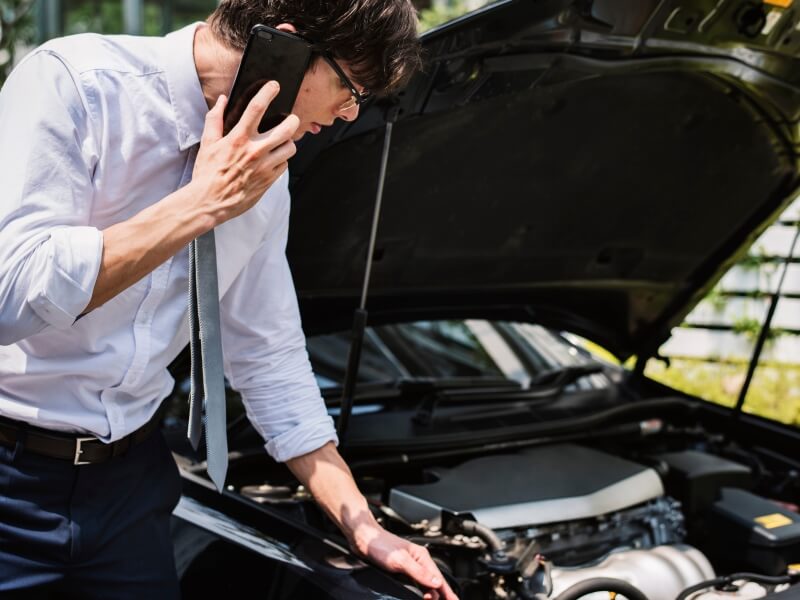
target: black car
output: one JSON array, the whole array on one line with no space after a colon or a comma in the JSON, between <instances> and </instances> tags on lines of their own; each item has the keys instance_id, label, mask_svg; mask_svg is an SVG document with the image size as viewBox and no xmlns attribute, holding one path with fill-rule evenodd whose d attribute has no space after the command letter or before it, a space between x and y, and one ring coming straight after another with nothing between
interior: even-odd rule
<instances>
[{"instance_id":1,"label":"black car","mask_svg":"<svg viewBox=\"0 0 800 600\"><path fill-rule=\"evenodd\" d=\"M577 598L601 592L633 599L800 597L800 514L800 430L679 393L645 377L643 367L697 302L795 196L800 182L800 10L789 0L512 0L495 4L424 35L426 67L398 97L371 100L355 123L343 123L305 143L291 165L293 209L288 251L317 378L343 433L341 450L381 524L427 547L461 598ZM413 584L360 561L288 470L270 459L231 395L229 486L217 494L200 461L182 443L184 390L179 385L168 426L184 480L184 493L173 519L177 564L186 598L233 592L267 598L419 598ZM628 371L602 362L574 342L579 335L636 364Z\"/></svg>"}]
</instances>

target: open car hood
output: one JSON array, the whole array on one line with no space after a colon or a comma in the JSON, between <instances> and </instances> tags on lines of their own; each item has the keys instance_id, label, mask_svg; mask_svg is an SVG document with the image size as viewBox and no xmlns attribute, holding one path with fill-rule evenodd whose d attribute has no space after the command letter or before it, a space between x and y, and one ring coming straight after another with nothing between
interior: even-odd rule
<instances>
[{"instance_id":1,"label":"open car hood","mask_svg":"<svg viewBox=\"0 0 800 600\"><path fill-rule=\"evenodd\" d=\"M582 334L622 357L651 354L739 256L794 197L798 186L800 95L800 13L750 0L522 0L498 3L425 35L426 67L399 97L370 102L355 123L342 123L303 143L291 166L293 207L288 251L307 334L348 328L360 297L387 118L395 118L367 305L372 323L421 318L487 317L525 320Z\"/></svg>"}]
</instances>

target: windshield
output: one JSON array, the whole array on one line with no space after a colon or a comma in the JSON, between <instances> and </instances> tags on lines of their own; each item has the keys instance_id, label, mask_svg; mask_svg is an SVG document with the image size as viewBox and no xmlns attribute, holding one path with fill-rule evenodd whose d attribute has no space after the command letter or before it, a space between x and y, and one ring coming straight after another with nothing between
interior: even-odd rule
<instances>
[{"instance_id":1,"label":"windshield","mask_svg":"<svg viewBox=\"0 0 800 600\"><path fill-rule=\"evenodd\" d=\"M536 375L555 369L594 362L596 358L558 333L532 324L477 320L441 320L369 327L365 334L357 383L364 384L422 378L441 379L467 378L508 379L526 387ZM321 389L339 388L343 380L350 340L349 332L309 337L308 350ZM609 384L605 375L597 374L572 384L577 388L605 387Z\"/></svg>"}]
</instances>

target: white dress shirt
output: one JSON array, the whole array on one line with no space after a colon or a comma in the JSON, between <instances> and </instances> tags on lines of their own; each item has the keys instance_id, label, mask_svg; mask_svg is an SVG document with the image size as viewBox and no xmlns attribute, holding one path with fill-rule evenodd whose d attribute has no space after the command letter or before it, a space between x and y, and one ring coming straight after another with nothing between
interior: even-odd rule
<instances>
[{"instance_id":1,"label":"white dress shirt","mask_svg":"<svg viewBox=\"0 0 800 600\"><path fill-rule=\"evenodd\" d=\"M176 190L191 177L190 149L200 141L207 109L193 60L194 24L162 38L84 34L50 41L23 59L0 92L0 345L0 415L54 430L90 433L109 443L146 424L175 383L165 368L188 342L188 250L184 250L102 306L76 320L90 300L102 257L102 229L131 217ZM285 254L290 203L286 173L250 211L216 228L225 372L233 387L241 393L250 420L267 442L267 451L280 462L313 450L337 438L309 364L294 288Z\"/></svg>"}]
</instances>

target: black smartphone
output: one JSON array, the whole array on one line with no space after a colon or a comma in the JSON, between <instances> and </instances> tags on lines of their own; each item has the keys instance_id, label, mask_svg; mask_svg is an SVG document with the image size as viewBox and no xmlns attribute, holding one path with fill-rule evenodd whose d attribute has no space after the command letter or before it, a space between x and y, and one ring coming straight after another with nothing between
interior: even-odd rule
<instances>
[{"instance_id":1,"label":"black smartphone","mask_svg":"<svg viewBox=\"0 0 800 600\"><path fill-rule=\"evenodd\" d=\"M266 82L274 80L280 84L279 94L272 101L262 118L258 130L262 133L274 127L290 114L305 73L311 60L312 48L310 43L295 35L263 25L256 25L252 29L239 66L229 97L224 116L224 134L228 133L238 122L250 101Z\"/></svg>"}]
</instances>

